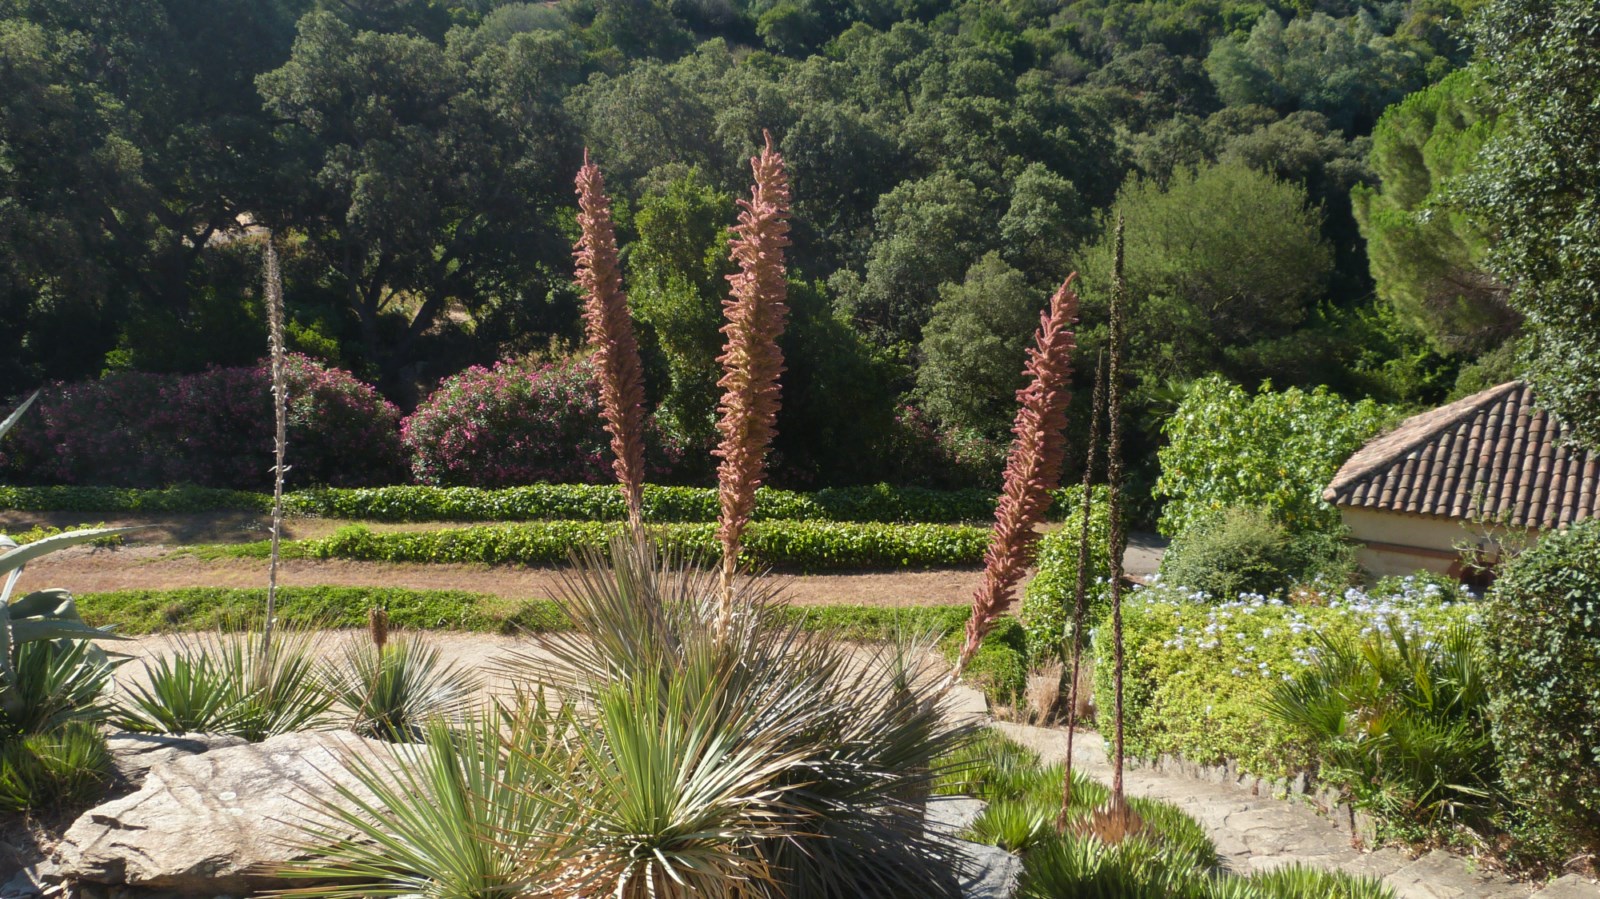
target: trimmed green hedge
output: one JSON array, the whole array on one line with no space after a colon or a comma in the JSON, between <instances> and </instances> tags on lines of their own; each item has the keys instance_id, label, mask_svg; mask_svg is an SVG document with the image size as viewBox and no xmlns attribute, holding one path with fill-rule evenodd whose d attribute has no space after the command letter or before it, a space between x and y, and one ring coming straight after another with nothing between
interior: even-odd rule
<instances>
[{"instance_id":1,"label":"trimmed green hedge","mask_svg":"<svg viewBox=\"0 0 1600 899\"><path fill-rule=\"evenodd\" d=\"M1160 586L1136 590L1124 604L1125 668L1124 691L1125 737L1128 754L1141 758L1176 753L1202 765L1237 759L1242 768L1257 774L1279 776L1307 767L1313 759L1295 735L1265 715L1260 705L1275 684L1305 668L1317 644L1316 634L1355 635L1382 622L1392 622L1415 634L1437 634L1457 620L1475 621L1484 607L1474 602L1453 602L1433 585L1407 579L1393 595L1370 595L1353 590L1321 597L1322 604L1289 605L1278 599L1242 598L1217 604L1183 588ZM1102 710L1112 708L1112 649L1109 626L1102 622L1094 637L1096 700Z\"/></svg>"},{"instance_id":2,"label":"trimmed green hedge","mask_svg":"<svg viewBox=\"0 0 1600 899\"><path fill-rule=\"evenodd\" d=\"M286 509L291 515L389 522L582 520L615 522L626 517L620 493L614 485L542 484L498 489L415 486L307 489L286 494ZM995 495L983 490L939 490L882 485L825 489L808 493L762 488L757 492L756 520L806 520L896 523L952 523L985 521L993 516ZM263 512L270 509L270 494L194 487L178 487L156 490L70 486L36 487L0 486L0 509L20 511L66 511L127 514L194 513L225 511ZM716 489L648 485L644 497L646 518L657 523L713 522L717 519L718 501Z\"/></svg>"},{"instance_id":3,"label":"trimmed green hedge","mask_svg":"<svg viewBox=\"0 0 1600 899\"><path fill-rule=\"evenodd\" d=\"M745 534L742 560L746 565L807 571L888 568L932 568L980 565L988 540L988 529L970 526L950 525L779 521L753 523ZM471 527L424 532L375 532L361 525L346 526L327 538L299 544L309 557L389 562L548 565L566 563L575 548L592 548L603 552L609 539L623 530L620 522L552 521ZM689 557L711 559L719 552L714 523L659 525L651 532L664 546Z\"/></svg>"},{"instance_id":4,"label":"trimmed green hedge","mask_svg":"<svg viewBox=\"0 0 1600 899\"><path fill-rule=\"evenodd\" d=\"M567 630L570 624L555 602L547 599L510 600L466 591L352 587L312 586L279 588L278 607L281 618L333 628L365 627L369 608L385 607L395 628L505 633ZM177 630L205 630L237 626L259 614L265 605L266 589L185 588L168 590L136 590L82 594L76 598L84 619L95 626L115 626L119 633L134 635ZM969 613L966 604L893 608L842 606L790 607L789 612L809 629L833 631L843 639L865 641L888 639L898 633L944 635L962 628Z\"/></svg>"}]
</instances>

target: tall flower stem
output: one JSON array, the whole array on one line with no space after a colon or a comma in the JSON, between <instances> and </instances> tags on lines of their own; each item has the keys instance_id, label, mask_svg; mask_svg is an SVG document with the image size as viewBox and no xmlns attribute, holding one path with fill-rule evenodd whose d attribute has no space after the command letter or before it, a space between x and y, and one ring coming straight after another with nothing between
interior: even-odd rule
<instances>
[{"instance_id":1,"label":"tall flower stem","mask_svg":"<svg viewBox=\"0 0 1600 899\"><path fill-rule=\"evenodd\" d=\"M1035 529L1052 503L1051 491L1058 486L1065 454L1065 427L1072 354L1076 346L1072 326L1076 320L1079 298L1071 288L1076 272L1065 280L1051 299L1029 353L1024 372L1030 382L1018 392L1019 408L1013 427L1014 439L1008 456L1003 489L986 553L984 579L975 593L964 642L945 687L952 685L963 673L996 620L1013 602L1016 586L1033 558L1039 535Z\"/></svg>"},{"instance_id":2,"label":"tall flower stem","mask_svg":"<svg viewBox=\"0 0 1600 899\"><path fill-rule=\"evenodd\" d=\"M589 161L587 149L575 182L580 206L578 221L582 233L574 250L577 280L584 293L584 316L587 339L593 349L599 379L602 410L614 455L613 467L624 495L631 532L636 540L643 540L642 498L644 481L643 411L644 399L642 366L626 295L623 290L611 205L600 169Z\"/></svg>"},{"instance_id":3,"label":"tall flower stem","mask_svg":"<svg viewBox=\"0 0 1600 899\"><path fill-rule=\"evenodd\" d=\"M279 261L272 232L268 229L265 243L263 293L268 316L271 383L275 420L274 493L272 511L268 589L262 637L262 660L270 656L275 619L283 517L283 496L286 471L285 462L287 438L287 391L285 365L285 310Z\"/></svg>"},{"instance_id":4,"label":"tall flower stem","mask_svg":"<svg viewBox=\"0 0 1600 899\"><path fill-rule=\"evenodd\" d=\"M1123 779L1125 763L1124 736L1124 649L1122 599L1126 535L1123 504L1122 415L1122 373L1126 326L1127 286L1125 277L1124 220L1119 212L1115 228L1113 283L1110 308L1108 386L1108 423L1109 437L1107 453L1108 511L1110 538L1110 589L1114 667L1114 734L1112 800L1115 808L1125 807Z\"/></svg>"},{"instance_id":5,"label":"tall flower stem","mask_svg":"<svg viewBox=\"0 0 1600 899\"><path fill-rule=\"evenodd\" d=\"M773 437L781 399L778 378L784 370L783 354L777 342L787 320L785 250L789 243L790 185L783 158L775 151L770 134L765 134L765 147L751 162L754 178L751 200L739 200L741 210L731 243L731 255L739 270L729 276L730 296L723 301L726 322L721 330L726 337L725 352L718 358L725 371L718 385L723 389L717 426L722 438L717 448L720 510L718 538L722 546L719 607L716 623L719 640L727 637L734 614L734 586L743 534L753 514L756 492L765 475L766 455Z\"/></svg>"},{"instance_id":6,"label":"tall flower stem","mask_svg":"<svg viewBox=\"0 0 1600 899\"><path fill-rule=\"evenodd\" d=\"M1106 399L1106 361L1103 350L1096 363L1096 378L1091 407L1090 425L1082 484L1081 517L1078 551L1078 567L1074 593L1070 674L1067 696L1067 729L1062 802L1056 825L1058 832L1064 832L1067 826L1072 799L1073 751L1079 701L1078 688L1080 678L1091 553L1093 497L1093 477L1100 438L1100 424L1104 415Z\"/></svg>"}]
</instances>

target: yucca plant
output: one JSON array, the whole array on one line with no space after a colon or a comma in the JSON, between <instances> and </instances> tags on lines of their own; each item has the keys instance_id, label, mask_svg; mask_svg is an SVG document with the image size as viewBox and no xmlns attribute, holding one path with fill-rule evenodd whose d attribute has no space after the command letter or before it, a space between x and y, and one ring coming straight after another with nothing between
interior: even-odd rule
<instances>
[{"instance_id":1,"label":"yucca plant","mask_svg":"<svg viewBox=\"0 0 1600 899\"><path fill-rule=\"evenodd\" d=\"M560 599L575 627L573 634L541 636L539 650L513 659L510 672L517 682L548 685L570 702L588 734L586 768L602 775L591 800L602 833L629 833L602 843L623 894L652 885L667 895L684 895L669 870L690 879L691 859L725 876L695 881L699 891L736 889L791 897L956 895L957 883L937 844L924 833L919 799L929 792L937 775L934 759L967 739L969 730L945 726L932 695L936 673L923 667L926 647L886 646L855 658L829 635L806 631L785 612L770 580L746 576L736 583L739 614L727 633L720 631L721 572L707 572L661 557L653 547L620 538L612 544L609 563L590 556L574 569ZM627 867L647 846L667 859ZM712 844L673 842L702 831ZM696 782L720 785L719 790L688 789L691 772ZM682 858L661 848L666 843L685 847ZM685 832L683 821L709 822Z\"/></svg>"},{"instance_id":2,"label":"yucca plant","mask_svg":"<svg viewBox=\"0 0 1600 899\"><path fill-rule=\"evenodd\" d=\"M1393 889L1373 879L1314 868L1296 863L1233 881L1245 886L1249 891L1239 893L1240 899L1396 899ZM1219 895L1216 899L1230 899Z\"/></svg>"},{"instance_id":3,"label":"yucca plant","mask_svg":"<svg viewBox=\"0 0 1600 899\"><path fill-rule=\"evenodd\" d=\"M565 741L572 722L539 703L520 701L485 719L473 719L457 729L436 721L424 726L421 746L398 747L392 759L345 758L342 764L360 787L338 786L311 801L303 845L305 858L277 872L287 879L309 881L308 885L286 891L288 895L334 899L415 896L437 899L502 899L585 895L579 888L599 881L580 855L588 828L583 816L589 805L567 801L567 792L583 778L576 765L580 758Z\"/></svg>"},{"instance_id":4,"label":"yucca plant","mask_svg":"<svg viewBox=\"0 0 1600 899\"><path fill-rule=\"evenodd\" d=\"M46 731L12 738L0 744L0 811L18 812L56 806L80 805L98 797L112 780L112 761L105 737L93 723L79 720Z\"/></svg>"},{"instance_id":5,"label":"yucca plant","mask_svg":"<svg viewBox=\"0 0 1600 899\"><path fill-rule=\"evenodd\" d=\"M1479 637L1473 629L1457 624L1435 641L1421 641L1390 621L1362 640L1319 635L1315 664L1295 678L1278 685L1263 705L1266 713L1300 732L1320 759L1323 777L1347 785L1357 803L1387 815L1425 825L1480 809L1497 784L1494 748L1488 725L1488 696Z\"/></svg>"},{"instance_id":6,"label":"yucca plant","mask_svg":"<svg viewBox=\"0 0 1600 899\"><path fill-rule=\"evenodd\" d=\"M355 641L346 645L340 660L325 667L322 678L337 707L350 718L352 730L363 736L398 742L419 741L427 724L434 721L461 723L481 685L475 676L444 660L438 648L418 638L404 638L382 642Z\"/></svg>"},{"instance_id":7,"label":"yucca plant","mask_svg":"<svg viewBox=\"0 0 1600 899\"><path fill-rule=\"evenodd\" d=\"M182 637L171 656L143 661L144 677L134 681L119 709L119 724L129 730L180 735L188 733L227 733L256 743L276 735L325 726L333 698L319 676L312 631L281 628L269 645L256 632L241 632Z\"/></svg>"}]
</instances>

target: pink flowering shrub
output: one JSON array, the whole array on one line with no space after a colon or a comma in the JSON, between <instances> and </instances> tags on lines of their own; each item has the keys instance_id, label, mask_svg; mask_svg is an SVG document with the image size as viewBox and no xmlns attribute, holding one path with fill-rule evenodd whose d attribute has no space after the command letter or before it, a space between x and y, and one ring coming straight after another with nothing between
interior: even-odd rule
<instances>
[{"instance_id":1,"label":"pink flowering shrub","mask_svg":"<svg viewBox=\"0 0 1600 899\"><path fill-rule=\"evenodd\" d=\"M270 485L272 409L266 364L253 368L225 368L194 374L113 373L99 380L46 387L39 401L0 448L0 469L9 479L37 483L148 487L182 484L256 490ZM359 486L394 483L404 477L404 452L399 440L399 411L351 374L293 354L287 367L290 398L288 478L295 485Z\"/></svg>"},{"instance_id":2,"label":"pink flowering shrub","mask_svg":"<svg viewBox=\"0 0 1600 899\"><path fill-rule=\"evenodd\" d=\"M489 369L478 365L443 380L438 388L401 425L402 438L411 455L412 474L419 483L444 486L503 487L543 482L604 484L612 482L610 439L604 427L594 366L589 359L569 359L543 364L506 360ZM647 471L658 476L677 452L665 446L653 424L647 428Z\"/></svg>"}]
</instances>

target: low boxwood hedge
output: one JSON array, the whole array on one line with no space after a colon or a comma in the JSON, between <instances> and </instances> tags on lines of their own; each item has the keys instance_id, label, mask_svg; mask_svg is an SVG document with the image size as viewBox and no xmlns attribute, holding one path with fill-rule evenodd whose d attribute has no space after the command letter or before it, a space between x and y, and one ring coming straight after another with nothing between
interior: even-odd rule
<instances>
[{"instance_id":1,"label":"low boxwood hedge","mask_svg":"<svg viewBox=\"0 0 1600 899\"><path fill-rule=\"evenodd\" d=\"M1306 767L1312 760L1307 748L1260 709L1272 686L1308 666L1320 631L1332 637L1361 634L1387 621L1414 634L1436 635L1460 619L1475 623L1483 608L1478 602L1457 602L1433 585L1407 579L1392 592L1372 595L1353 589L1340 594L1300 597L1305 603L1246 596L1218 603L1193 590L1163 585L1136 589L1124 603L1125 666L1124 693L1125 742L1130 755L1144 758L1176 753L1203 765L1237 759L1243 769L1259 775L1281 776ZM1094 634L1096 698L1101 709L1112 705L1112 644L1109 626L1102 622Z\"/></svg>"},{"instance_id":2,"label":"low boxwood hedge","mask_svg":"<svg viewBox=\"0 0 1600 899\"><path fill-rule=\"evenodd\" d=\"M805 571L958 567L980 565L989 535L986 528L958 525L778 521L753 523L745 534L742 561L749 566ZM376 532L362 525L345 526L327 538L300 543L300 550L310 557L386 562L548 565L566 563L575 549L588 548L603 552L609 539L623 530L621 522L551 521L412 532ZM712 559L719 551L714 523L658 525L651 532L660 543L687 558Z\"/></svg>"},{"instance_id":3,"label":"low boxwood hedge","mask_svg":"<svg viewBox=\"0 0 1600 899\"><path fill-rule=\"evenodd\" d=\"M621 495L614 485L538 484L500 489L450 488L411 485L368 488L326 488L295 491L286 495L286 510L293 515L388 522L582 520L615 522L626 517ZM759 520L797 520L948 523L984 521L993 515L995 495L983 490L939 490L881 485L826 489L808 493L760 488L754 517ZM34 487L0 486L0 509L23 511L66 511L136 514L236 511L259 512L270 509L271 498L267 494L193 487L146 490L100 487ZM644 494L646 519L661 523L716 521L719 503L716 489L649 485Z\"/></svg>"}]
</instances>

